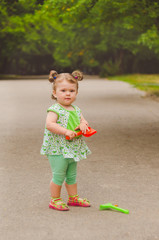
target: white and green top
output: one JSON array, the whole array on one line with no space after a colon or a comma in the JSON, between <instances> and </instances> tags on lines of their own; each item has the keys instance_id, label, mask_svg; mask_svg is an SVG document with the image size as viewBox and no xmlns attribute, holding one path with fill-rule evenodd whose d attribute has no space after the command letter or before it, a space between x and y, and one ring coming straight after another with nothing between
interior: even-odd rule
<instances>
[{"instance_id":1,"label":"white and green top","mask_svg":"<svg viewBox=\"0 0 159 240\"><path fill-rule=\"evenodd\" d=\"M66 140L65 136L63 135L55 134L51 132L45 127L45 129L43 143L40 153L43 155L61 155L61 154L66 158L74 158L75 161L79 161L82 159L86 159L88 154L92 153L91 152L84 141L82 136L73 138L72 140ZM57 103L48 108L47 112L51 111L55 112L58 116L58 118L57 123L61 126L67 129L74 131L74 130L80 123L81 115L81 111L77 106L73 105L72 105L74 109L73 111L67 110Z\"/></svg>"}]
</instances>

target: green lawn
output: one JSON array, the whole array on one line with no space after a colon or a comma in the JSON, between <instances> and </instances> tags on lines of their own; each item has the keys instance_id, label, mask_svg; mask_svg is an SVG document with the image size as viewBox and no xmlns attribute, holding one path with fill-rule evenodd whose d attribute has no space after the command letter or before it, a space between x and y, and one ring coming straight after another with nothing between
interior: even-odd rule
<instances>
[{"instance_id":1,"label":"green lawn","mask_svg":"<svg viewBox=\"0 0 159 240\"><path fill-rule=\"evenodd\" d=\"M159 97L159 74L132 74L130 75L122 75L110 77L107 78L110 80L117 80L127 82L134 86L135 87L146 92L148 94L146 95L155 96Z\"/></svg>"}]
</instances>

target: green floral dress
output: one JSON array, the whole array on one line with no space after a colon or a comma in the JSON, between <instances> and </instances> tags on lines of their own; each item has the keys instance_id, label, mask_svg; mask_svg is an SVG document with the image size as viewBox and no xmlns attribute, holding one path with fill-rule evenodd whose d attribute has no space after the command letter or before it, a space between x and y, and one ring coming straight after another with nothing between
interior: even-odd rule
<instances>
[{"instance_id":1,"label":"green floral dress","mask_svg":"<svg viewBox=\"0 0 159 240\"><path fill-rule=\"evenodd\" d=\"M92 153L91 152L84 141L82 136L78 137L76 137L70 141L66 140L65 136L63 135L55 134L51 132L45 127L44 137L42 147L40 153L43 155L61 155L61 154L66 158L72 158L76 161L80 161L82 159L86 159L88 154ZM81 111L77 106L73 105L74 110L73 111L67 110L57 103L53 105L47 110L47 112L51 111L55 112L58 116L58 118L57 123L61 126L67 129L74 131L74 130L80 123L81 115Z\"/></svg>"}]
</instances>

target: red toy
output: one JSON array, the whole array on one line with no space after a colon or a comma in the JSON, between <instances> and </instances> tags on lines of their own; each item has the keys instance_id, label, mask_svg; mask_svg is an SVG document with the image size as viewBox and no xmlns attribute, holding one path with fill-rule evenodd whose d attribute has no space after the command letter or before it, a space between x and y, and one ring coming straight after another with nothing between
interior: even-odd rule
<instances>
[{"instance_id":1,"label":"red toy","mask_svg":"<svg viewBox=\"0 0 159 240\"><path fill-rule=\"evenodd\" d=\"M93 135L97 132L96 130L91 128L92 127L87 127L90 129L88 130L87 130L85 134L83 133L82 132L82 131L77 132L77 135L75 136L79 136L82 135L86 137L89 137ZM66 140L70 140L71 139L67 136L66 135Z\"/></svg>"}]
</instances>

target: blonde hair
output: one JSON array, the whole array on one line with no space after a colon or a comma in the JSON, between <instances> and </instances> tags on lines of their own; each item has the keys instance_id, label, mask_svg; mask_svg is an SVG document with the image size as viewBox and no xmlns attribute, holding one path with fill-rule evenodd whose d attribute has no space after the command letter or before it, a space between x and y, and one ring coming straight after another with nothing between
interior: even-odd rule
<instances>
[{"instance_id":1,"label":"blonde hair","mask_svg":"<svg viewBox=\"0 0 159 240\"><path fill-rule=\"evenodd\" d=\"M55 70L51 70L49 76L49 80L52 84L53 82L53 91L56 91L56 87L58 82L63 82L61 81L65 80L71 83L75 83L77 87L77 91L78 89L78 81L84 80L83 79L83 73L77 70L73 71L72 74L68 73L62 73L58 74ZM52 93L52 99L56 99L53 95Z\"/></svg>"}]
</instances>

